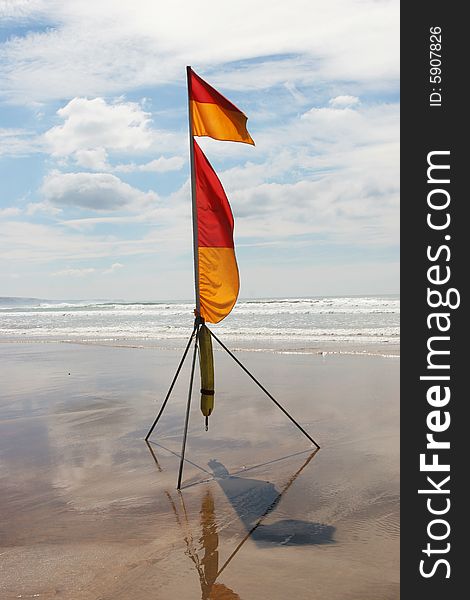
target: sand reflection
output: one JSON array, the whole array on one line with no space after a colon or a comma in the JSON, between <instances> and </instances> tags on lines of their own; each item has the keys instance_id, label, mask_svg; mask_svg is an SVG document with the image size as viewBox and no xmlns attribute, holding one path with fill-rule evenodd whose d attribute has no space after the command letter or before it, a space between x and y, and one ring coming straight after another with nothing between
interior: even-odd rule
<instances>
[{"instance_id":1,"label":"sand reflection","mask_svg":"<svg viewBox=\"0 0 470 600\"><path fill-rule=\"evenodd\" d=\"M5 381L0 407L0 505L3 516L1 598L61 596L64 600L130 600L267 598L281 600L291 596L299 600L388 600L398 597L398 432L397 363L373 357L281 357L273 370L274 355L247 355L259 377L270 381L309 430L321 433L322 448L308 467L311 451L300 453L302 442L287 420L219 357L219 403L209 435L194 413L185 468L185 486L180 496L175 490L187 382L181 387L157 436L159 465L155 466L142 440L154 415L154 398L166 390L168 369L174 365L175 353L63 345L16 345L0 348Z\"/></svg>"},{"instance_id":2,"label":"sand reflection","mask_svg":"<svg viewBox=\"0 0 470 600\"><path fill-rule=\"evenodd\" d=\"M200 542L196 545L195 540L182 494L178 494L182 511L177 510L177 505L170 493L166 492L174 512L176 520L182 532L187 549L185 553L193 563L198 574L200 584L202 600L240 600L240 596L224 584L216 581L219 575L219 536L215 510L214 498L210 489L206 489L202 498L200 513L200 536L196 539Z\"/></svg>"},{"instance_id":3,"label":"sand reflection","mask_svg":"<svg viewBox=\"0 0 470 600\"><path fill-rule=\"evenodd\" d=\"M316 454L317 449L308 453L302 464L290 477L282 489L278 490L274 484L268 481L230 474L225 466L220 461L213 459L208 463L218 484L237 515L246 533L240 542L230 551L227 559L221 565L220 556L219 522L223 520L217 516L214 494L209 486L202 493L198 527L192 527L186 506L183 492L175 492L165 491L186 546L185 554L189 557L197 572L200 585L202 600L232 600L241 599L238 594L218 579L249 539L259 545L271 544L278 545L296 545L333 543L334 526L293 519L286 519L267 524L263 523L267 516L275 510L283 496ZM148 447L159 472L163 472L152 444L147 442ZM222 506L220 517L226 512ZM208 485L206 480L202 485Z\"/></svg>"},{"instance_id":4,"label":"sand reflection","mask_svg":"<svg viewBox=\"0 0 470 600\"><path fill-rule=\"evenodd\" d=\"M288 519L280 520L270 524L263 524L264 518L276 508L282 497L302 471L314 457L318 449L309 454L302 466L290 477L288 483L280 492L273 483L261 480L230 475L225 466L217 460L211 460L209 463L220 486L254 542L260 545L265 544L299 545L332 543L335 527L325 524L295 519Z\"/></svg>"}]
</instances>

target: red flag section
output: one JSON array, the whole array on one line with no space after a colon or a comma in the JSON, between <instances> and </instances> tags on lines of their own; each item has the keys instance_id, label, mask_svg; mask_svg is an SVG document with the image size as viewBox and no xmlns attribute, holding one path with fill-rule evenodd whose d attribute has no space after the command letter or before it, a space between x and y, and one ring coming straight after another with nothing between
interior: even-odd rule
<instances>
[{"instance_id":1,"label":"red flag section","mask_svg":"<svg viewBox=\"0 0 470 600\"><path fill-rule=\"evenodd\" d=\"M232 103L195 73L192 69L188 68L189 95L192 127L192 135L197 136L207 136L219 140L242 142L254 145L254 142L247 130L247 116Z\"/></svg>"}]
</instances>

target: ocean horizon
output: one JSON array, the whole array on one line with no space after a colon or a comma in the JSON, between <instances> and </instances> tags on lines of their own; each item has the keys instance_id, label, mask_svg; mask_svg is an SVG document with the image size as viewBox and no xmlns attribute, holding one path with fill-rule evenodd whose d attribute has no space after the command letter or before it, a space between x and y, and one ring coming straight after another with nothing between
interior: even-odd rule
<instances>
[{"instance_id":1,"label":"ocean horizon","mask_svg":"<svg viewBox=\"0 0 470 600\"><path fill-rule=\"evenodd\" d=\"M223 331L224 338L255 350L269 349L281 351L318 351L318 344L342 344L343 350L355 344L365 345L399 345L400 295L387 295L341 296L325 296L240 299L229 316L220 324L212 325L215 331ZM139 343L147 345L157 341L171 346L171 342L187 338L192 328L194 301L159 301L147 300L135 301L96 299L88 300L57 300L33 298L0 297L0 339L4 341L55 341L89 343L128 344Z\"/></svg>"}]
</instances>

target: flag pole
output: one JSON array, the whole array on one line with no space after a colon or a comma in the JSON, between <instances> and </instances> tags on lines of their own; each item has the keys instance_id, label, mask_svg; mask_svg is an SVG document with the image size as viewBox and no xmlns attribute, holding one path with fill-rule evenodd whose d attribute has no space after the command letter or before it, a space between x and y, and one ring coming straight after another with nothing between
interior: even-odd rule
<instances>
[{"instance_id":1,"label":"flag pole","mask_svg":"<svg viewBox=\"0 0 470 600\"><path fill-rule=\"evenodd\" d=\"M187 76L188 98L188 112L189 134L190 158L191 189L192 205L193 242L194 269L195 285L196 316L200 317L200 301L199 276L198 234L197 213L196 194L196 183L194 157L194 146L193 127L191 105L191 66L186 67Z\"/></svg>"}]
</instances>

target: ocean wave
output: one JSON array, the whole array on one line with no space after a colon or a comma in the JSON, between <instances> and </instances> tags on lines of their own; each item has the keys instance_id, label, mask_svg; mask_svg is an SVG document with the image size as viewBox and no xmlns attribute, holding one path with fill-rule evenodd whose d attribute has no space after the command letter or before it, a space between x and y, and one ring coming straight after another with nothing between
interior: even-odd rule
<instances>
[{"instance_id":1,"label":"ocean wave","mask_svg":"<svg viewBox=\"0 0 470 600\"><path fill-rule=\"evenodd\" d=\"M399 315L400 305L398 297L352 297L341 297L265 299L239 301L230 316L219 325L214 326L214 332L222 331L227 339L250 341L257 345L256 340L288 341L296 346L306 341L314 343L358 341L362 343L390 342L395 344L399 339ZM57 302L33 299L35 305L30 307L20 306L20 299L13 299L16 306L6 306L3 298L0 325L0 338L75 340L132 340L179 339L187 337L193 322L193 303L181 302L163 302L79 301Z\"/></svg>"},{"instance_id":2,"label":"ocean wave","mask_svg":"<svg viewBox=\"0 0 470 600\"><path fill-rule=\"evenodd\" d=\"M352 298L296 299L239 301L232 313L234 317L282 315L349 314L400 314L400 303L398 299L378 298L357 298ZM1 306L0 311L4 313L14 313L19 316L23 316L31 314L61 312L76 312L93 314L97 316L112 313L116 315L126 315L131 313L161 316L177 316L192 315L194 303L165 303L143 302L126 303L112 302L86 302L68 302L52 303L42 302L33 306Z\"/></svg>"},{"instance_id":3,"label":"ocean wave","mask_svg":"<svg viewBox=\"0 0 470 600\"><path fill-rule=\"evenodd\" d=\"M359 341L363 343L388 342L399 343L399 328L395 327L388 328L338 329L334 330L324 329L286 329L276 330L268 328L255 328L223 329L224 338L232 340L262 340L326 342L330 341L339 342ZM94 339L98 340L141 339L145 340L160 339L180 339L188 337L189 328L163 328L159 327L151 329L135 327L109 327L105 328L93 327L81 327L77 328L63 327L49 327L44 326L28 329L19 327L2 329L3 336L36 338L47 337L58 339L80 339L87 340Z\"/></svg>"}]
</instances>

